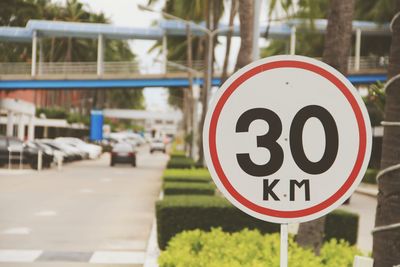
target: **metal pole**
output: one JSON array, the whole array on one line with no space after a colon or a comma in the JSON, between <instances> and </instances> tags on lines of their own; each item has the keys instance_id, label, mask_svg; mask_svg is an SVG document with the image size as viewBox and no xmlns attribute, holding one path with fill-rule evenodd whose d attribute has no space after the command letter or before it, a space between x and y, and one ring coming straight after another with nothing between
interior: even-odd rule
<instances>
[{"instance_id":1,"label":"metal pole","mask_svg":"<svg viewBox=\"0 0 400 267\"><path fill-rule=\"evenodd\" d=\"M254 0L254 4L253 21L253 53L252 58L254 62L256 60L260 58L259 51L259 35L260 37L259 24L260 24L259 19L261 7L261 1L259 0Z\"/></svg>"},{"instance_id":2,"label":"metal pole","mask_svg":"<svg viewBox=\"0 0 400 267\"><path fill-rule=\"evenodd\" d=\"M281 224L280 243L280 267L288 267L288 224Z\"/></svg>"},{"instance_id":3,"label":"metal pole","mask_svg":"<svg viewBox=\"0 0 400 267\"><path fill-rule=\"evenodd\" d=\"M294 26L291 27L290 44L290 55L295 55L296 45L296 27Z\"/></svg>"},{"instance_id":4,"label":"metal pole","mask_svg":"<svg viewBox=\"0 0 400 267\"><path fill-rule=\"evenodd\" d=\"M98 37L98 43L97 66L97 75L100 76L103 74L103 70L104 52L104 38L102 34L99 34Z\"/></svg>"},{"instance_id":5,"label":"metal pole","mask_svg":"<svg viewBox=\"0 0 400 267\"><path fill-rule=\"evenodd\" d=\"M37 53L37 31L33 31L32 40L32 54L31 71L31 76L34 77L35 77L36 73L36 69Z\"/></svg>"},{"instance_id":6,"label":"metal pole","mask_svg":"<svg viewBox=\"0 0 400 267\"><path fill-rule=\"evenodd\" d=\"M198 132L197 134L198 128L198 113L197 115L198 109L198 104L200 92L199 83L198 85L199 78L200 77L196 76L196 81L193 85L193 93L192 91L193 99L193 113L192 124L193 122L192 130L193 134L192 139L192 155L191 155L194 160L197 161L198 157L197 150L198 152L197 143L198 145L197 140Z\"/></svg>"},{"instance_id":7,"label":"metal pole","mask_svg":"<svg viewBox=\"0 0 400 267\"><path fill-rule=\"evenodd\" d=\"M361 29L359 28L356 29L355 47L355 58L354 67L355 71L359 71L360 69L360 58L361 40Z\"/></svg>"}]
</instances>

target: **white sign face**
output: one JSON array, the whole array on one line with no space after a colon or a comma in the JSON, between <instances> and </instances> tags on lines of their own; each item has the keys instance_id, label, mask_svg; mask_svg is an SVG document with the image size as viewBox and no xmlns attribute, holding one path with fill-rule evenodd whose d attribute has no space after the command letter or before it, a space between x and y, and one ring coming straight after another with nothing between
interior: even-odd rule
<instances>
[{"instance_id":1,"label":"white sign face","mask_svg":"<svg viewBox=\"0 0 400 267\"><path fill-rule=\"evenodd\" d=\"M371 149L371 131L369 117L363 101L354 87L341 73L324 63L310 58L298 56L275 56L253 62L232 75L217 92L211 104L206 117L203 134L205 159L213 179L219 189L229 201L243 211L255 217L266 221L278 223L303 222L315 219L328 213L349 198L362 179L368 165Z\"/></svg>"}]
</instances>

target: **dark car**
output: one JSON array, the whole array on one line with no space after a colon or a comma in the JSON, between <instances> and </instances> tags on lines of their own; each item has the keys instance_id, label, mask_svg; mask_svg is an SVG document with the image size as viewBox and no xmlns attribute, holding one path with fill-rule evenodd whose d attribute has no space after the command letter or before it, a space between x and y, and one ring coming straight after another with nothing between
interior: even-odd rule
<instances>
[{"instance_id":1,"label":"dark car","mask_svg":"<svg viewBox=\"0 0 400 267\"><path fill-rule=\"evenodd\" d=\"M132 165L134 167L136 167L136 152L134 148L131 144L127 143L116 143L113 147L111 153L111 160L110 165L113 166L117 163L128 163Z\"/></svg>"},{"instance_id":2,"label":"dark car","mask_svg":"<svg viewBox=\"0 0 400 267\"><path fill-rule=\"evenodd\" d=\"M33 169L37 169L38 165L38 156L39 148L25 145L22 141L14 137L10 137L0 136L0 165L3 166L10 163L16 164L15 163L29 164ZM45 156L42 158L44 166L50 165L54 158Z\"/></svg>"},{"instance_id":3,"label":"dark car","mask_svg":"<svg viewBox=\"0 0 400 267\"><path fill-rule=\"evenodd\" d=\"M33 141L30 141L26 143L26 148L32 148L33 150L37 150L42 151L42 161L43 167L47 168L51 167L51 164L54 160L54 155L53 150L50 149L50 148L43 145L37 142Z\"/></svg>"}]
</instances>

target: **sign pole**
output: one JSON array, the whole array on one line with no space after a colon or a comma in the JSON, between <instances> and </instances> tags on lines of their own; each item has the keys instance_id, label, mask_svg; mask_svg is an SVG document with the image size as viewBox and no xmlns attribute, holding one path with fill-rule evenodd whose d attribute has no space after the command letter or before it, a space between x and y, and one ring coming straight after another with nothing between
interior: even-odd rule
<instances>
[{"instance_id":1,"label":"sign pole","mask_svg":"<svg viewBox=\"0 0 400 267\"><path fill-rule=\"evenodd\" d=\"M280 227L281 228L280 235L280 267L288 267L288 225L287 223L283 223Z\"/></svg>"}]
</instances>

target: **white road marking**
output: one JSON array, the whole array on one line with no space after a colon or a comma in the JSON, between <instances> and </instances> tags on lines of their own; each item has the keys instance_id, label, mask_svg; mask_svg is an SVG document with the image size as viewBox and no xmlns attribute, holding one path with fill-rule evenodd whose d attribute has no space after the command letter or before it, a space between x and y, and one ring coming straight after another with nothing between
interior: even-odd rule
<instances>
[{"instance_id":1,"label":"white road marking","mask_svg":"<svg viewBox=\"0 0 400 267\"><path fill-rule=\"evenodd\" d=\"M55 211L51 210L42 210L40 211L35 213L35 216L42 216L46 217L55 216L58 214Z\"/></svg>"},{"instance_id":2,"label":"white road marking","mask_svg":"<svg viewBox=\"0 0 400 267\"><path fill-rule=\"evenodd\" d=\"M79 190L80 193L87 194L93 193L95 191L93 189L85 188L87 189L83 189Z\"/></svg>"},{"instance_id":3,"label":"white road marking","mask_svg":"<svg viewBox=\"0 0 400 267\"><path fill-rule=\"evenodd\" d=\"M144 264L145 254L144 252L133 252L101 251L96 251L92 256L89 262L91 263L102 264Z\"/></svg>"},{"instance_id":4,"label":"white road marking","mask_svg":"<svg viewBox=\"0 0 400 267\"><path fill-rule=\"evenodd\" d=\"M34 261L41 255L42 251L40 250L0 250L0 262L32 262Z\"/></svg>"},{"instance_id":5,"label":"white road marking","mask_svg":"<svg viewBox=\"0 0 400 267\"><path fill-rule=\"evenodd\" d=\"M31 229L26 227L15 227L13 228L9 228L2 231L2 234L9 235L27 235L31 233Z\"/></svg>"}]
</instances>

